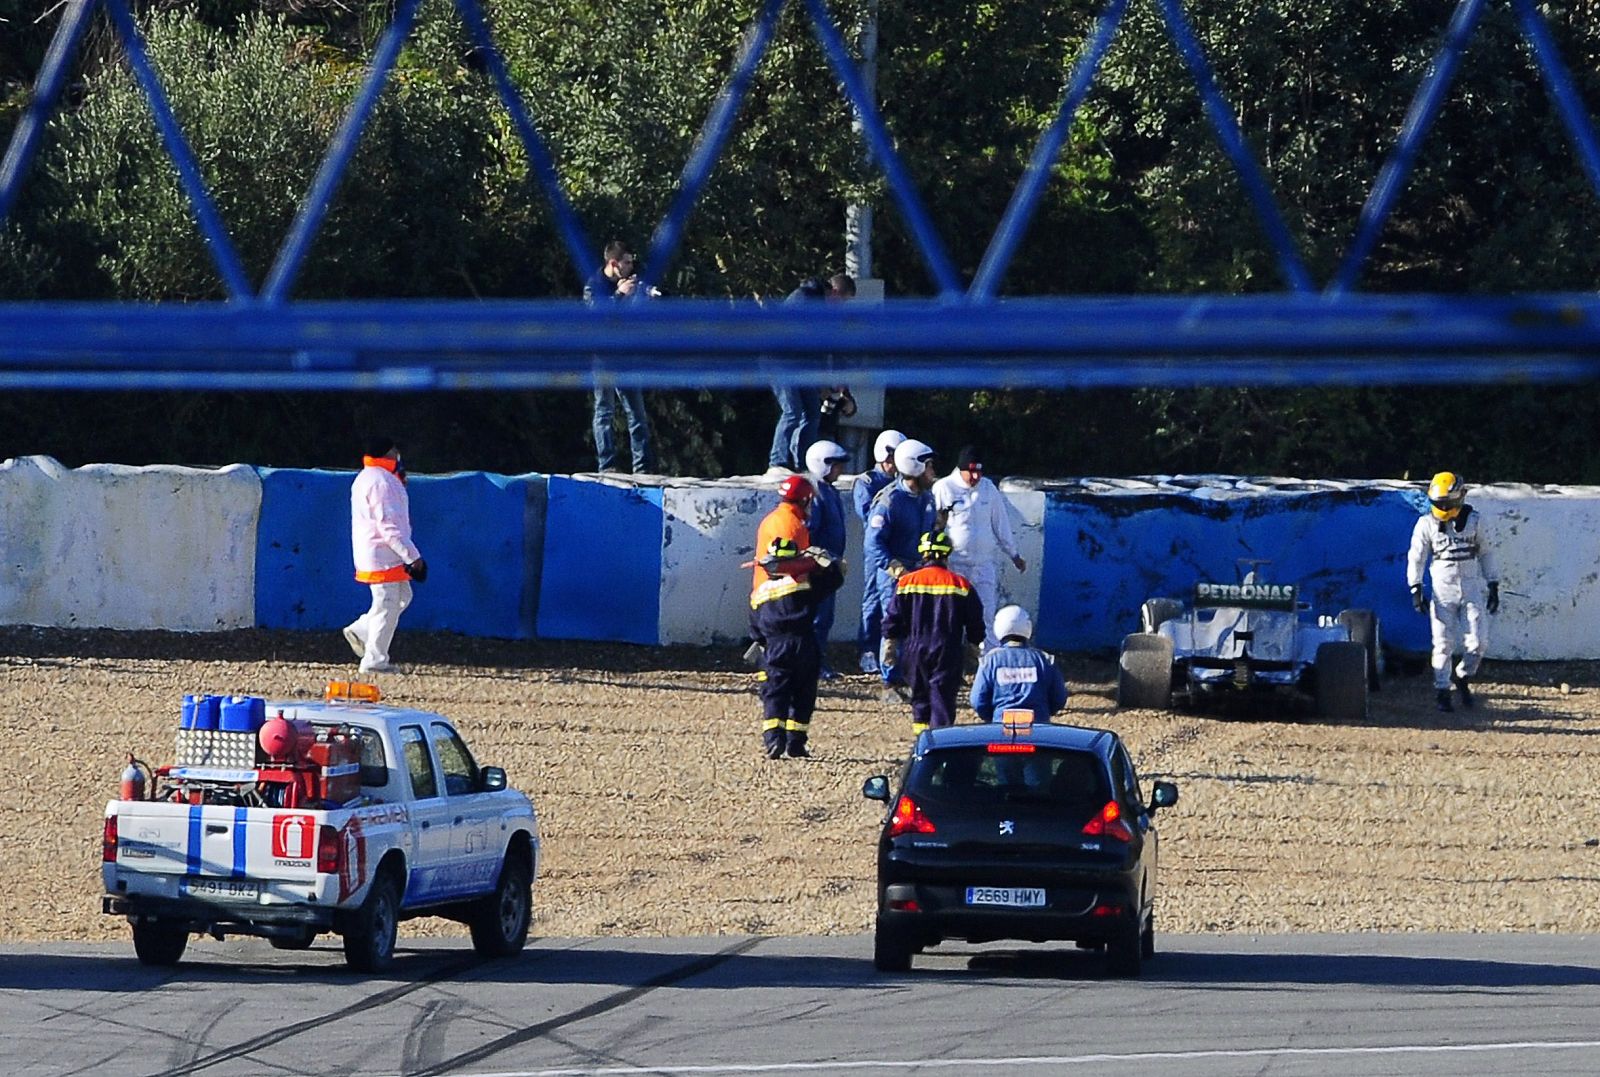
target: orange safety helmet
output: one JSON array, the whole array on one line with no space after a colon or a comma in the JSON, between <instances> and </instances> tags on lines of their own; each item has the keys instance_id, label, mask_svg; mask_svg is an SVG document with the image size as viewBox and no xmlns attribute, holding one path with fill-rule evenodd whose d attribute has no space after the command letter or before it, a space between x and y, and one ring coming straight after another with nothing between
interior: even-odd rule
<instances>
[{"instance_id":1,"label":"orange safety helmet","mask_svg":"<svg viewBox=\"0 0 1600 1077\"><path fill-rule=\"evenodd\" d=\"M1466 495L1466 486L1459 476L1450 472L1440 472L1433 477L1428 488L1428 496L1433 516L1440 520L1446 521L1454 519L1460 512Z\"/></svg>"},{"instance_id":2,"label":"orange safety helmet","mask_svg":"<svg viewBox=\"0 0 1600 1077\"><path fill-rule=\"evenodd\" d=\"M790 475L781 481L778 488L782 501L802 504L811 501L815 494L815 490L811 482L802 475Z\"/></svg>"}]
</instances>

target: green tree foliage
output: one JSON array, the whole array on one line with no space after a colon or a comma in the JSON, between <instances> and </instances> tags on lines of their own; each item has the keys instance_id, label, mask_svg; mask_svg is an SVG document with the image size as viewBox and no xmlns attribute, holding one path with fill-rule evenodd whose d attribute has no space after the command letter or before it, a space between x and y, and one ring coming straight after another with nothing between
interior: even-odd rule
<instances>
[{"instance_id":1,"label":"green tree foliage","mask_svg":"<svg viewBox=\"0 0 1600 1077\"><path fill-rule=\"evenodd\" d=\"M1497 388L921 393L908 386L891 392L889 421L951 451L964 440L984 443L1003 470L1044 474L1242 471L1363 476L1428 472L1447 463L1479 478L1600 481L1590 437L1599 410L1589 389ZM573 266L517 137L451 4L429 0L294 289L297 298L574 296L591 265ZM1008 294L1266 292L1285 283L1152 0L1135 0L1002 289ZM757 0L639 0L605 7L583 0L494 0L487 8L499 42L594 245L617 236L644 250L759 7ZM1453 0L1186 0L1185 7L1316 280L1329 279L1451 12ZM1493 2L1414 174L1359 283L1371 290L1469 292L1595 287L1599 212L1505 3ZM383 0L156 0L139 8L151 55L254 284L261 282L393 8ZM562 392L436 396L17 394L0 401L1 454L50 451L73 463L95 460L346 464L358 433L379 425L402 431L426 466L574 470L590 466L587 401ZM851 117L799 3L791 3L672 265L652 267L670 293L710 297L781 296L803 275L839 268L844 205L861 197L878 204L877 264L893 295L928 294L933 286L904 222L850 129ZM1101 7L1099 1L880 0L880 99L887 124L961 274L973 274ZM224 294L186 201L108 26L97 21L15 218L0 233L0 298L218 299ZM659 447L668 470L711 475L759 470L776 409L767 393L651 393ZM0 0L0 138L10 135L57 19L20 0ZM1600 110L1600 21L1594 0L1541 4L1586 101ZM867 0L833 0L832 11L848 32Z\"/></svg>"}]
</instances>

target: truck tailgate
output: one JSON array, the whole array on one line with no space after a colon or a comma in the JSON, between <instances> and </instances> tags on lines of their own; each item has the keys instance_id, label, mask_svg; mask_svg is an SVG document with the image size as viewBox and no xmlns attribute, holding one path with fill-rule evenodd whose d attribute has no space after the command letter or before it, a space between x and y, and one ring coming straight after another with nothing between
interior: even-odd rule
<instances>
[{"instance_id":1,"label":"truck tailgate","mask_svg":"<svg viewBox=\"0 0 1600 1077\"><path fill-rule=\"evenodd\" d=\"M114 860L103 863L107 892L220 901L326 901L329 882L334 899L338 897L338 877L317 874L318 835L330 812L123 801L109 803L106 813L117 816L117 841Z\"/></svg>"}]
</instances>

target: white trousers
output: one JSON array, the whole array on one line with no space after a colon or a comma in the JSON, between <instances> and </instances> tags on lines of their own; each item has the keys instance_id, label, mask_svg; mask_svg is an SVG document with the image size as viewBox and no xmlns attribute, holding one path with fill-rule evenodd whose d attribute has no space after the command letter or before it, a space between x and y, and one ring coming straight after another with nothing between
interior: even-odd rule
<instances>
[{"instance_id":1,"label":"white trousers","mask_svg":"<svg viewBox=\"0 0 1600 1077\"><path fill-rule=\"evenodd\" d=\"M1451 663L1454 655L1459 651L1463 657L1454 670L1461 677L1470 678L1476 674L1481 664L1486 644L1485 610L1482 602L1467 600L1446 604L1435 599L1429 604L1432 636L1432 665L1436 690L1450 687Z\"/></svg>"},{"instance_id":2,"label":"white trousers","mask_svg":"<svg viewBox=\"0 0 1600 1077\"><path fill-rule=\"evenodd\" d=\"M402 582L370 584L372 603L368 611L349 625L347 629L364 643L365 653L360 664L363 672L389 663L389 648L397 628L400 616L412 601L413 590L410 582Z\"/></svg>"},{"instance_id":3,"label":"white trousers","mask_svg":"<svg viewBox=\"0 0 1600 1077\"><path fill-rule=\"evenodd\" d=\"M985 629L984 651L997 647L999 643L993 632L993 620L999 606L999 569L996 559L992 557L976 560L971 560L953 553L949 560L949 567L951 571L968 579L978 594L982 604Z\"/></svg>"}]
</instances>

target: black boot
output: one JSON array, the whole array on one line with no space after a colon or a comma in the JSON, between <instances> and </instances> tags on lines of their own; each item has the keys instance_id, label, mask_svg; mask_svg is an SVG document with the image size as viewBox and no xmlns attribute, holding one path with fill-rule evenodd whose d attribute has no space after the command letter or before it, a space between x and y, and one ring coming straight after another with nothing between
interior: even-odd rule
<instances>
[{"instance_id":1,"label":"black boot","mask_svg":"<svg viewBox=\"0 0 1600 1077\"><path fill-rule=\"evenodd\" d=\"M807 748L808 733L789 731L785 754L790 758L810 758L811 754Z\"/></svg>"},{"instance_id":2,"label":"black boot","mask_svg":"<svg viewBox=\"0 0 1600 1077\"><path fill-rule=\"evenodd\" d=\"M1463 709L1472 709L1474 700L1467 678L1456 674L1452 674L1452 682L1458 691Z\"/></svg>"},{"instance_id":3,"label":"black boot","mask_svg":"<svg viewBox=\"0 0 1600 1077\"><path fill-rule=\"evenodd\" d=\"M1453 712L1454 708L1451 701L1449 688L1442 688L1437 690L1436 695L1436 709L1442 712Z\"/></svg>"},{"instance_id":4,"label":"black boot","mask_svg":"<svg viewBox=\"0 0 1600 1077\"><path fill-rule=\"evenodd\" d=\"M770 759L778 759L783 757L786 743L785 732L780 728L763 730L763 744L766 756Z\"/></svg>"}]
</instances>

